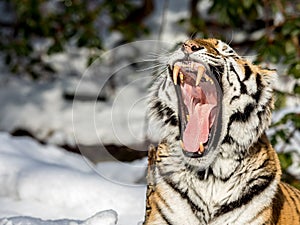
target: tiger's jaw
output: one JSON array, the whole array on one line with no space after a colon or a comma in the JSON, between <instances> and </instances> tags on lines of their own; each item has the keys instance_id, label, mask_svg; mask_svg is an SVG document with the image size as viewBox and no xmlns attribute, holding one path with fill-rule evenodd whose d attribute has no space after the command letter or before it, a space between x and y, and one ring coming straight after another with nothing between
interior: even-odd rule
<instances>
[{"instance_id":1,"label":"tiger's jaw","mask_svg":"<svg viewBox=\"0 0 300 225\"><path fill-rule=\"evenodd\" d=\"M214 154L210 154L216 150L219 145L222 127L222 92L219 83L213 74L203 62L199 61L183 60L179 60L174 63L174 65L169 68L169 74L172 78L174 83L178 101L178 111L181 141L180 144L183 152L187 157L196 158L211 158Z\"/></svg>"}]
</instances>

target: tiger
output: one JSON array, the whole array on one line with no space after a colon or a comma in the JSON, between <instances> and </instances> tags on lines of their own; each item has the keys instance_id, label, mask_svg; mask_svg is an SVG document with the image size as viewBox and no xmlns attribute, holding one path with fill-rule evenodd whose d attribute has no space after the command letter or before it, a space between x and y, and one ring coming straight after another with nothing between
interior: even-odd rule
<instances>
[{"instance_id":1,"label":"tiger","mask_svg":"<svg viewBox=\"0 0 300 225\"><path fill-rule=\"evenodd\" d=\"M197 38L187 40L168 56L163 66L163 72L156 76L150 89L148 105L150 121L158 126L160 133L160 139L157 146L150 145L148 155L146 206L144 225L264 225L300 225L300 191L281 181L281 167L276 153L266 135L266 130L271 122L271 112L274 107L274 101L272 84L277 74L276 70L264 68L251 62L245 57L240 56L236 51L223 41L214 38L206 39Z\"/></svg>"}]
</instances>

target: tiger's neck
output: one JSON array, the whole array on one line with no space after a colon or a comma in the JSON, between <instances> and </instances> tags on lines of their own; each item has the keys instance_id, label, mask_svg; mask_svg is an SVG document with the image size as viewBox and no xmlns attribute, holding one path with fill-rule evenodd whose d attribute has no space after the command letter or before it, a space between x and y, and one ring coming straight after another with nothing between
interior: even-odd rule
<instances>
[{"instance_id":1,"label":"tiger's neck","mask_svg":"<svg viewBox=\"0 0 300 225\"><path fill-rule=\"evenodd\" d=\"M276 152L275 152L265 134L262 134L258 141L253 144L248 150L243 150L241 155L239 152L241 150L234 151L234 149L229 149L223 153L218 156L215 161L211 166L214 177L219 179L226 180L233 176L235 174L241 174L239 173L248 174L252 175L252 170L256 169L253 167L249 167L249 165L253 165L262 164L260 170L263 171L267 171L280 179L281 173L281 169L279 161Z\"/></svg>"},{"instance_id":2,"label":"tiger's neck","mask_svg":"<svg viewBox=\"0 0 300 225\"><path fill-rule=\"evenodd\" d=\"M148 216L151 214L152 206L158 204L159 199L163 197L165 206L175 206L179 209L181 204L177 199L183 198L192 204L199 206L193 212L199 220L207 221L211 221L215 218L220 218L224 216L234 208L242 206L252 201L251 207L251 211L260 210L265 206L259 203L261 198L256 195L263 196L265 192L269 197L270 201L276 193L280 180L281 172L279 162L276 154L265 135L262 135L257 142L250 148L245 157L238 160L233 160L223 155L219 157L209 169L205 172L194 171L187 168L185 164L174 164L174 159L167 160L170 151L168 143L163 143L149 151L148 186L147 196ZM156 194L163 189L163 194ZM266 205L271 202L265 202ZM177 197L175 193L179 193Z\"/></svg>"}]
</instances>

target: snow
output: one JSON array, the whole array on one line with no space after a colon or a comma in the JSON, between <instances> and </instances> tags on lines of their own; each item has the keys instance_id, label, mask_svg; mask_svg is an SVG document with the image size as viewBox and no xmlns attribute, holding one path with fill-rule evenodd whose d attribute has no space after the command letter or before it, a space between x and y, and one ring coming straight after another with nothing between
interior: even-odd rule
<instances>
[{"instance_id":1,"label":"snow","mask_svg":"<svg viewBox=\"0 0 300 225\"><path fill-rule=\"evenodd\" d=\"M86 145L103 145L107 144L128 145L143 143L146 135L145 125L146 113L146 98L152 79L152 70L147 69L150 64L146 60L153 57L154 54L169 43L149 40L135 42L113 49L104 53L101 58L84 71L77 63L80 58L84 58L85 54L78 54L71 57L67 51L65 60L60 59L56 61L57 56L53 56L52 63L62 69L61 74L57 79L37 82L28 81L27 79L1 74L3 80L0 90L0 130L11 132L18 129L26 130L39 140L52 144L73 146L77 144ZM113 77L115 88L110 87L110 81ZM65 99L66 95L74 96L72 100ZM98 101L100 96L106 101ZM65 63L66 69L61 65Z\"/></svg>"},{"instance_id":2,"label":"snow","mask_svg":"<svg viewBox=\"0 0 300 225\"><path fill-rule=\"evenodd\" d=\"M300 112L300 106L295 105L293 106L286 107L282 109L275 112L273 112L272 117L272 123L274 123L278 122L286 115L291 113L295 113L299 114Z\"/></svg>"},{"instance_id":3,"label":"snow","mask_svg":"<svg viewBox=\"0 0 300 225\"><path fill-rule=\"evenodd\" d=\"M71 153L51 145L41 145L34 140L28 137L12 137L6 133L0 133L0 206L1 204L0 212L1 224L23 224L67 224L67 220L72 220L74 224L99 224L100 220L104 224L115 224L116 216L112 211L106 211L111 209L117 212L119 225L137 224L143 220L145 204L145 184L138 184L135 182L145 175L146 160L141 160L124 165L123 163L111 162L101 163L95 166L85 158L77 154ZM59 220L57 221L47 221L49 220Z\"/></svg>"},{"instance_id":4,"label":"snow","mask_svg":"<svg viewBox=\"0 0 300 225\"><path fill-rule=\"evenodd\" d=\"M83 221L70 220L66 219L60 220L42 220L37 218L27 217L21 217L23 216L1 219L0 221L0 225L95 225L99 224L104 225L113 225L117 224L117 215L115 211L111 210L106 210L108 211L103 211Z\"/></svg>"},{"instance_id":5,"label":"snow","mask_svg":"<svg viewBox=\"0 0 300 225\"><path fill-rule=\"evenodd\" d=\"M88 55L96 53L87 49L65 46L65 52L52 55L42 55L44 61L52 65L58 71L55 78L35 82L23 77L12 76L0 59L1 72L0 77L0 132L0 160L0 225L23 224L91 224L115 224L122 225L137 224L144 219L146 186L138 182L144 179L146 170L146 159L125 163L114 160L93 165L87 158L66 151L54 146L59 145L79 146L104 146L108 144L123 145L131 147L144 143L145 138L152 128L148 126L146 119L146 98L152 79L151 74L156 68L148 69L155 59L176 43L187 38L183 27L177 23L179 18L188 16L188 2L179 1L175 4L165 1L155 0L155 12L146 21L154 32L148 38L153 40L142 40L115 48L120 38L117 32L105 33L104 45L109 51L97 52L101 57L87 69L86 64ZM12 137L8 134L18 129L29 131L37 139L47 144L43 145L28 137ZM33 46L42 53L46 51L49 40L35 40ZM168 4L167 11L163 10L163 4ZM113 77L115 87L111 86L110 81ZM164 19L163 30L160 22ZM176 6L182 9L179 14ZM147 149L135 149L143 152Z\"/></svg>"}]
</instances>

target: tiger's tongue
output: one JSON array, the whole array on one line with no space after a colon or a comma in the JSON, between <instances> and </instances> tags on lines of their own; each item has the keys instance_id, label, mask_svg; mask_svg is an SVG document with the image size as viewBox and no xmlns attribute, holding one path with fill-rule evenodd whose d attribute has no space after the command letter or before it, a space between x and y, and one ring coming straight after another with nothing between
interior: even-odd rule
<instances>
[{"instance_id":1,"label":"tiger's tongue","mask_svg":"<svg viewBox=\"0 0 300 225\"><path fill-rule=\"evenodd\" d=\"M187 124L186 128L183 133L183 138L184 150L190 152L196 152L199 150L199 146L200 142L205 143L208 141L209 131L211 125L212 125L214 118L211 117L210 114L212 110L215 106L214 104L208 104L206 97L201 89L197 87L196 89L191 87L190 85L184 85L183 90L184 101L188 109L189 115L189 120ZM202 103L195 103L195 98L201 98Z\"/></svg>"}]
</instances>

